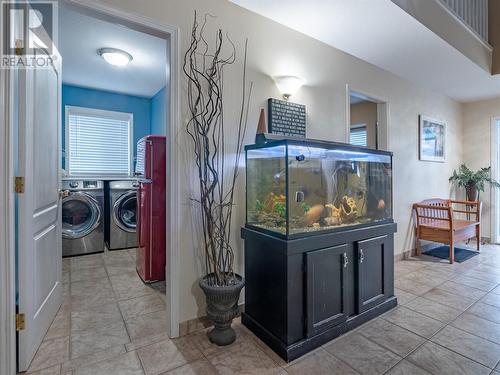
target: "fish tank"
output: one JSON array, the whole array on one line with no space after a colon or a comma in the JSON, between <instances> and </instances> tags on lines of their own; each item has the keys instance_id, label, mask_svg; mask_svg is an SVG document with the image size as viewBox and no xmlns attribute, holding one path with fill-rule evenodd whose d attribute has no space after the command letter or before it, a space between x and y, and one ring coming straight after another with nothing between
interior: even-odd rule
<instances>
[{"instance_id":1,"label":"fish tank","mask_svg":"<svg viewBox=\"0 0 500 375\"><path fill-rule=\"evenodd\" d=\"M375 223L392 222L392 153L339 143L308 140L283 139L268 141L264 143L246 146L246 227L258 230L283 238L301 237L325 231L333 231L372 225Z\"/></svg>"}]
</instances>

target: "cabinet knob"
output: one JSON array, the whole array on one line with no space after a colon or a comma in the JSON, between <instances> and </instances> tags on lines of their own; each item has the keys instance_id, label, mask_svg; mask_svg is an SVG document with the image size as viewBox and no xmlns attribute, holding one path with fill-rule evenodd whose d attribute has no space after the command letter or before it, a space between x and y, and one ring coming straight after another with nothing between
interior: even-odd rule
<instances>
[{"instance_id":1,"label":"cabinet knob","mask_svg":"<svg viewBox=\"0 0 500 375\"><path fill-rule=\"evenodd\" d=\"M343 256L343 264L344 268L348 268L347 267L349 263L349 261L347 253L344 253Z\"/></svg>"},{"instance_id":2,"label":"cabinet knob","mask_svg":"<svg viewBox=\"0 0 500 375\"><path fill-rule=\"evenodd\" d=\"M359 251L359 259L360 263L363 263L364 259L364 252L361 248Z\"/></svg>"}]
</instances>

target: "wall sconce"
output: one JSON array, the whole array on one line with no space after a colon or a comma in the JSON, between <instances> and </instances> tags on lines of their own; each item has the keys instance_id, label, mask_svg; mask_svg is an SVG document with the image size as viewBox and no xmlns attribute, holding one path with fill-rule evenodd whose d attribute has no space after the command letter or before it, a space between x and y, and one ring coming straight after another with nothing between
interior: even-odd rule
<instances>
[{"instance_id":1,"label":"wall sconce","mask_svg":"<svg viewBox=\"0 0 500 375\"><path fill-rule=\"evenodd\" d=\"M275 76L274 80L278 88L282 94L284 99L287 100L294 94L298 91L305 82L303 78L295 76Z\"/></svg>"}]
</instances>

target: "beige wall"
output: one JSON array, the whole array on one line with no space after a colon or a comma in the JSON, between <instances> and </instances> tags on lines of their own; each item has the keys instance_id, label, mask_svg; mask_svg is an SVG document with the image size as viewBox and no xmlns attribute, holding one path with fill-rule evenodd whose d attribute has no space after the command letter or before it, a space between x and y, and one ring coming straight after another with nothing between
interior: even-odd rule
<instances>
[{"instance_id":1,"label":"beige wall","mask_svg":"<svg viewBox=\"0 0 500 375\"><path fill-rule=\"evenodd\" d=\"M492 165L491 154L491 121L493 117L500 117L500 98L463 104L463 114L464 124L463 143L464 161L468 167L475 169ZM483 194L481 192L481 201L483 202L482 229L481 227L482 236L490 238L491 228L491 192L488 186Z\"/></svg>"},{"instance_id":2,"label":"beige wall","mask_svg":"<svg viewBox=\"0 0 500 375\"><path fill-rule=\"evenodd\" d=\"M248 65L248 78L255 83L249 116L249 130L246 143L253 143L260 109L265 107L268 97L281 97L270 76L290 74L303 76L308 83L291 100L307 105L307 137L338 141L346 141L346 84L388 102L389 147L394 153L394 217L398 225L395 250L399 253L414 247L410 222L412 203L428 197L447 197L449 193L448 177L459 164L462 158L461 136L462 132L462 112L459 104L447 98L418 87L385 71L263 17L252 13L224 0L151 0L147 1L127 0L104 0L110 5L180 27L181 52L187 48L194 9L201 15L208 13L216 16L207 29L208 35L213 35L214 27L220 26L227 31L236 45L240 58L238 64L228 69L225 76L225 113L228 125L235 124L239 106L242 45L245 38L249 38ZM203 299L196 280L203 273L202 260L199 251L199 231L193 206L189 199L195 194L196 177L190 152L190 140L182 129L175 137L181 149L181 176L182 196L178 198L181 206L180 224L181 230L180 269L180 320L184 321L204 314ZM418 162L417 151L418 117L421 113L446 121L448 125L446 163ZM242 258L243 246L238 229L244 225L245 216L244 187L244 173L238 182L233 230L237 272L243 272ZM186 118L185 82L183 78L181 97L182 107L181 114Z\"/></svg>"},{"instance_id":3,"label":"beige wall","mask_svg":"<svg viewBox=\"0 0 500 375\"><path fill-rule=\"evenodd\" d=\"M372 148L376 148L376 133L377 111L377 103L372 102L368 101L364 101L350 105L350 123L351 125L365 124L367 129L367 143L368 147Z\"/></svg>"}]
</instances>

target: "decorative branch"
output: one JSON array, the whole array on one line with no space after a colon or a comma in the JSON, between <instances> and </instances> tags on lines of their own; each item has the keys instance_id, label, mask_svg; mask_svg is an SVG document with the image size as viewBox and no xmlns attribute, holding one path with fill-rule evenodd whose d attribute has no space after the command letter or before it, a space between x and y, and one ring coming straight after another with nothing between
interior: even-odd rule
<instances>
[{"instance_id":1,"label":"decorative branch","mask_svg":"<svg viewBox=\"0 0 500 375\"><path fill-rule=\"evenodd\" d=\"M235 159L228 168L225 164L226 160L225 133L227 129L224 122L223 96L224 88L224 69L236 61L236 47L227 34L225 36L220 28L216 33L215 46L212 52L205 36L205 29L209 15L205 15L203 24L199 26L195 11L190 45L184 56L183 71L188 80L187 93L190 116L186 129L193 142L195 159L199 183L199 197L194 199L200 206L207 283L216 286L226 286L235 283L234 266L234 252L230 243L234 193L238 172L238 168L247 126L249 101L253 84L249 88L247 94L246 75L247 47L249 40L245 40L242 81L242 96L235 148ZM232 52L227 57L221 56L227 42Z\"/></svg>"}]
</instances>

